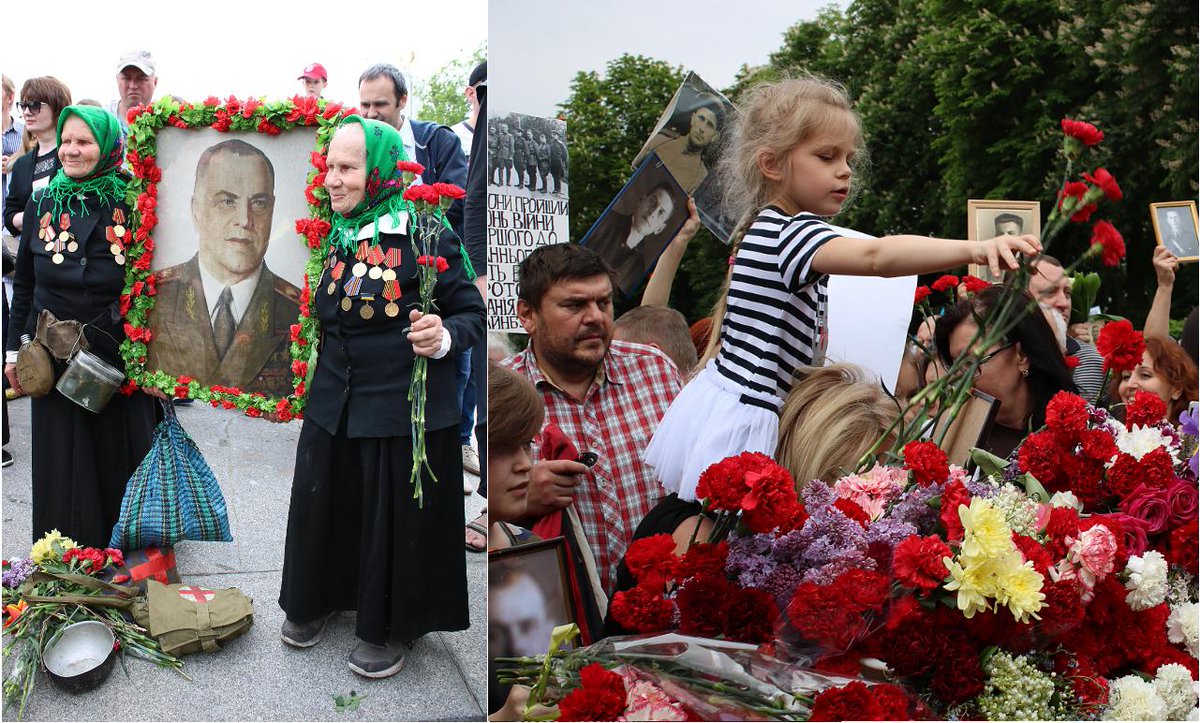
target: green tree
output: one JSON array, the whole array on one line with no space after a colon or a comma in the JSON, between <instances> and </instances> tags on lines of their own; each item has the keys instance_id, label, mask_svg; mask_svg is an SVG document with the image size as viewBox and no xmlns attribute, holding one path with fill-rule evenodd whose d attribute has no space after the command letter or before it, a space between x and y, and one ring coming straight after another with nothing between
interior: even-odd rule
<instances>
[{"instance_id":1,"label":"green tree","mask_svg":"<svg viewBox=\"0 0 1200 723\"><path fill-rule=\"evenodd\" d=\"M485 40L469 57L455 59L438 69L427 81L416 84L417 95L421 101L417 120L431 121L451 126L460 122L469 116L469 107L464 95L464 91L471 72L478 64L487 58L487 45Z\"/></svg>"}]
</instances>

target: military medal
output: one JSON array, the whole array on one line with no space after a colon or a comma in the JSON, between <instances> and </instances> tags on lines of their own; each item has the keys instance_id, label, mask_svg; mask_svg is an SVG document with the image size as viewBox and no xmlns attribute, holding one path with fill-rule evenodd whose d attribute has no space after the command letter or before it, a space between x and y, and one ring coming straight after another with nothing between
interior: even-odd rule
<instances>
[{"instance_id":1,"label":"military medal","mask_svg":"<svg viewBox=\"0 0 1200 723\"><path fill-rule=\"evenodd\" d=\"M348 312L352 306L352 302L351 298L347 296L343 298L341 302L341 306L342 310Z\"/></svg>"},{"instance_id":2,"label":"military medal","mask_svg":"<svg viewBox=\"0 0 1200 723\"><path fill-rule=\"evenodd\" d=\"M119 265L124 265L125 261L124 251L125 247L124 238L128 232L123 225L125 219L122 209L114 209L112 218L115 225L106 228L106 238L110 243L109 251L113 254L115 262Z\"/></svg>"},{"instance_id":3,"label":"military medal","mask_svg":"<svg viewBox=\"0 0 1200 723\"><path fill-rule=\"evenodd\" d=\"M345 263L340 261L331 269L330 275L332 279L336 280L340 280L344 273L345 267Z\"/></svg>"},{"instance_id":4,"label":"military medal","mask_svg":"<svg viewBox=\"0 0 1200 723\"><path fill-rule=\"evenodd\" d=\"M367 272L367 265L360 261L353 266L351 273L356 277L360 278L364 276Z\"/></svg>"},{"instance_id":5,"label":"military medal","mask_svg":"<svg viewBox=\"0 0 1200 723\"><path fill-rule=\"evenodd\" d=\"M117 254L114 258L115 262L119 265L124 265L126 260L123 254Z\"/></svg>"},{"instance_id":6,"label":"military medal","mask_svg":"<svg viewBox=\"0 0 1200 723\"><path fill-rule=\"evenodd\" d=\"M48 242L48 244L52 242L54 237L54 232L52 228L50 228L51 219L51 215L48 211L41 218L39 222L40 227L38 233L39 240L40 239ZM46 249L47 251L51 250L49 244Z\"/></svg>"},{"instance_id":7,"label":"military medal","mask_svg":"<svg viewBox=\"0 0 1200 723\"><path fill-rule=\"evenodd\" d=\"M395 318L399 313L399 306L394 302L399 298L401 294L398 282L394 278L385 282L382 294L385 299L389 302L385 307L384 312L388 317Z\"/></svg>"},{"instance_id":8,"label":"military medal","mask_svg":"<svg viewBox=\"0 0 1200 723\"><path fill-rule=\"evenodd\" d=\"M63 254L59 252L55 252L52 256L52 261L56 264L60 264L63 262L64 258Z\"/></svg>"},{"instance_id":9,"label":"military medal","mask_svg":"<svg viewBox=\"0 0 1200 723\"><path fill-rule=\"evenodd\" d=\"M72 239L67 245L67 251L71 253L75 253L78 249L78 243Z\"/></svg>"},{"instance_id":10,"label":"military medal","mask_svg":"<svg viewBox=\"0 0 1200 723\"><path fill-rule=\"evenodd\" d=\"M374 310L369 301L374 300L374 296L363 296L364 303L360 310L360 315L364 320L368 320L372 318L374 314Z\"/></svg>"},{"instance_id":11,"label":"military medal","mask_svg":"<svg viewBox=\"0 0 1200 723\"><path fill-rule=\"evenodd\" d=\"M377 280L382 277L383 269L378 265L384 262L385 257L384 253L379 246L374 246L369 249L366 261L371 265L368 276L372 279Z\"/></svg>"},{"instance_id":12,"label":"military medal","mask_svg":"<svg viewBox=\"0 0 1200 723\"><path fill-rule=\"evenodd\" d=\"M327 288L327 293L332 296L336 291L336 281L331 281Z\"/></svg>"}]
</instances>

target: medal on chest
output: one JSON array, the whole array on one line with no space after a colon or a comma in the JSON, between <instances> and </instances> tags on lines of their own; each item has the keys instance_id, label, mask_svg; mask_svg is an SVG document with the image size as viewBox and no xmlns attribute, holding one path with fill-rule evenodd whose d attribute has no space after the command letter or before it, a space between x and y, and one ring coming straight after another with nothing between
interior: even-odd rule
<instances>
[{"instance_id":1,"label":"medal on chest","mask_svg":"<svg viewBox=\"0 0 1200 723\"><path fill-rule=\"evenodd\" d=\"M56 231L52 224L52 213L46 212L39 221L38 237L45 242L44 250L51 254L51 261L56 264L61 264L65 258L64 252L71 253L78 251L79 245L74 235L69 230L71 223L70 215L62 213L59 220L59 229Z\"/></svg>"},{"instance_id":2,"label":"medal on chest","mask_svg":"<svg viewBox=\"0 0 1200 723\"><path fill-rule=\"evenodd\" d=\"M125 252L127 248L129 235L127 229L124 225L125 217L122 209L118 208L113 211L112 220L113 224L106 228L106 240L110 243L109 250L118 265L124 265L126 260Z\"/></svg>"}]
</instances>

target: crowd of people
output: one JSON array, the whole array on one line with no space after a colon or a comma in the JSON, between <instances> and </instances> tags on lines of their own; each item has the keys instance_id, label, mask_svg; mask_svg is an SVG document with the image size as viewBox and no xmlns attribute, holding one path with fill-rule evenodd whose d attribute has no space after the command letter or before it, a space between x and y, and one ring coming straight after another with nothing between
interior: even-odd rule
<instances>
[{"instance_id":1,"label":"crowd of people","mask_svg":"<svg viewBox=\"0 0 1200 723\"><path fill-rule=\"evenodd\" d=\"M358 644L348 655L349 669L368 678L390 677L400 670L413 641L431 631L469 628L466 562L456 540L470 486L463 470L487 480L477 454L486 454L486 400L473 389L486 372L484 285L485 267L484 164L469 165L468 155L483 159L484 136L473 131L486 106L486 62L473 70L464 91L471 113L457 128L410 118L406 77L393 65L374 64L359 76L358 114L345 114L329 143L324 188L329 192L333 226L313 303L323 331L297 449L279 604L287 614L280 638L298 649L318 644L329 618L341 611L356 611ZM66 347L83 347L121 376L125 366L118 349L127 336L119 301L126 292L130 177L125 145L129 110L152 103L160 81L152 54L137 50L120 56L115 73L118 98L107 104L80 98L54 76L32 77L17 86L4 76L4 204L6 297L5 309L5 386L14 398L25 395L17 363L31 337L51 347L53 378L61 377L70 359L43 336L47 326L75 331ZM288 328L298 318L301 290L264 268L277 182L271 160L250 139L232 138L207 149L197 164L191 209L198 238L196 254L184 264L154 269L158 292L150 368L279 396L293 393ZM41 385L30 394L32 496L34 541L53 529L85 546L108 547L130 476L146 456L167 395L152 386L115 396L98 414ZM415 499L409 483L414 465L409 385L416 358L426 357L428 401L424 411L426 463L438 480ZM420 163L417 184L449 183L468 190L441 215L424 217L402 198L406 183L399 161ZM437 276L431 314L417 312L419 265L410 240L428 234L445 265ZM312 62L298 74L298 95L320 98L329 79L325 66ZM362 260L363 248L385 274L339 273ZM6 393L3 442L10 442ZM185 324L184 312L198 317L199 326ZM398 282L398 295L383 289Z\"/></svg>"},{"instance_id":2,"label":"crowd of people","mask_svg":"<svg viewBox=\"0 0 1200 723\"><path fill-rule=\"evenodd\" d=\"M590 249L569 243L538 248L520 264L517 312L529 343L488 375L493 430L505 429L490 457L492 545L505 565L507 549L536 541L548 516L565 515L580 522L568 540L567 553L591 573L579 583L578 597L599 600L600 618L613 594L634 585L623 556L632 541L652 534L671 533L680 554L713 525L696 499L697 480L710 464L745 451L769 454L791 472L798 485L829 483L852 467L903 413L905 400L969 352L980 356L972 387L997 400L997 414L980 446L1008 458L1025 435L1043 425L1051 396L1066 390L1107 405L1116 415L1138 389L1161 396L1171 422L1197 397L1195 310L1179 342L1166 333L1177 258L1161 247L1154 256L1160 286L1145 326L1147 349L1141 364L1107 386L1092 327L1071 328L1071 285L1061 262L1045 254L1038 238L1006 227L982 242L901 235L875 239L847 238L826 223L858 188L856 168L863 143L859 119L840 85L810 76L761 85L744 95L716 168L741 213L725 285L711 317L692 323L667 305L675 271L700 223L690 203L688 221L661 255L638 308L613 319L614 269ZM826 364L827 283L831 275L895 276L952 270L972 263L987 266L994 278L1017 268L1032 259L1028 286L1000 323L1012 329L990 349L969 349L978 323L1005 293L999 284L964 296L937 317L914 318L913 353L906 357L895 397L870 372L850 364ZM513 719L514 701L528 691L507 691L494 681L489 701L494 720ZM513 655L511 629L498 620L488 630L491 655ZM610 618L584 632L584 641L623 632ZM708 119L702 106L692 111L692 122Z\"/></svg>"}]
</instances>

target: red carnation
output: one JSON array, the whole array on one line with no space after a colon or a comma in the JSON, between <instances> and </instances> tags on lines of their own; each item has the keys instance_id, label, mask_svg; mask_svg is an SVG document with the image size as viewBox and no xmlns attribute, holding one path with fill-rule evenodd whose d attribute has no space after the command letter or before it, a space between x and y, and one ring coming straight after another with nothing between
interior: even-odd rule
<instances>
[{"instance_id":1,"label":"red carnation","mask_svg":"<svg viewBox=\"0 0 1200 723\"><path fill-rule=\"evenodd\" d=\"M722 576L728 553L728 542L723 540L716 544L704 543L695 543L691 545L679 562L677 574L680 579L686 579L690 577L713 576Z\"/></svg>"},{"instance_id":2,"label":"red carnation","mask_svg":"<svg viewBox=\"0 0 1200 723\"><path fill-rule=\"evenodd\" d=\"M293 324L289 327L290 331L290 341L295 342L299 342L301 338L302 326L298 324Z\"/></svg>"},{"instance_id":3,"label":"red carnation","mask_svg":"<svg viewBox=\"0 0 1200 723\"><path fill-rule=\"evenodd\" d=\"M970 506L970 494L963 483L959 480L955 480L946 486L941 495L939 517L947 534L946 539L950 541L957 541L963 539L965 531L958 511L960 506Z\"/></svg>"},{"instance_id":4,"label":"red carnation","mask_svg":"<svg viewBox=\"0 0 1200 723\"><path fill-rule=\"evenodd\" d=\"M931 286L932 290L942 292L948 291L956 287L959 283L959 279L957 276L948 274L942 276L932 283Z\"/></svg>"},{"instance_id":5,"label":"red carnation","mask_svg":"<svg viewBox=\"0 0 1200 723\"><path fill-rule=\"evenodd\" d=\"M619 591L614 595L610 608L613 620L626 630L636 633L653 633L668 630L671 626L675 609L674 602L665 598L661 590L656 591L640 584L630 589Z\"/></svg>"},{"instance_id":6,"label":"red carnation","mask_svg":"<svg viewBox=\"0 0 1200 723\"><path fill-rule=\"evenodd\" d=\"M922 285L916 288L914 298L914 304L919 303L931 295L932 291L929 287Z\"/></svg>"},{"instance_id":7,"label":"red carnation","mask_svg":"<svg viewBox=\"0 0 1200 723\"><path fill-rule=\"evenodd\" d=\"M1046 424L1053 434L1057 442L1066 447L1072 447L1079 442L1087 427L1088 419L1088 411L1087 402L1077 395L1064 391L1060 391L1054 395L1048 403L1046 409Z\"/></svg>"},{"instance_id":8,"label":"red carnation","mask_svg":"<svg viewBox=\"0 0 1200 723\"><path fill-rule=\"evenodd\" d=\"M914 441L908 443L903 450L905 466L913 472L916 482L921 486L925 487L944 482L948 479L950 473L948 460L946 454L935 443L926 441Z\"/></svg>"},{"instance_id":9,"label":"red carnation","mask_svg":"<svg viewBox=\"0 0 1200 723\"><path fill-rule=\"evenodd\" d=\"M1092 174L1084 173L1083 176L1086 180L1103 190L1107 198L1112 201L1120 201L1123 197L1123 193L1113 176L1105 168L1100 167Z\"/></svg>"},{"instance_id":10,"label":"red carnation","mask_svg":"<svg viewBox=\"0 0 1200 723\"><path fill-rule=\"evenodd\" d=\"M758 533L765 533L787 523L792 517L798 504L794 482L789 472L778 464L764 457L765 461L758 460L758 469L747 469L744 478L746 491L738 505L743 512L742 521L751 532Z\"/></svg>"},{"instance_id":11,"label":"red carnation","mask_svg":"<svg viewBox=\"0 0 1200 723\"><path fill-rule=\"evenodd\" d=\"M1142 333L1134 330L1129 319L1107 323L1101 330L1096 342L1096 348L1104 358L1104 370L1118 373L1129 371L1141 363L1145 348L1145 343Z\"/></svg>"},{"instance_id":12,"label":"red carnation","mask_svg":"<svg viewBox=\"0 0 1200 723\"><path fill-rule=\"evenodd\" d=\"M962 283L968 293L975 294L987 289L992 284L982 279L968 274L962 278Z\"/></svg>"},{"instance_id":13,"label":"red carnation","mask_svg":"<svg viewBox=\"0 0 1200 723\"><path fill-rule=\"evenodd\" d=\"M1082 437L1081 453L1084 457L1095 462L1107 463L1117 454L1118 449L1112 436L1107 431L1099 430L1087 430Z\"/></svg>"},{"instance_id":14,"label":"red carnation","mask_svg":"<svg viewBox=\"0 0 1200 723\"><path fill-rule=\"evenodd\" d=\"M839 498L834 502L834 507L845 515L849 519L856 522L865 529L870 525L871 521L870 515L859 505L847 498Z\"/></svg>"},{"instance_id":15,"label":"red carnation","mask_svg":"<svg viewBox=\"0 0 1200 723\"><path fill-rule=\"evenodd\" d=\"M1025 561L1033 563L1035 570L1046 576L1048 570L1054 563L1049 553L1034 539L1028 536L1018 534L1014 532L1012 538L1015 545L1021 553Z\"/></svg>"},{"instance_id":16,"label":"red carnation","mask_svg":"<svg viewBox=\"0 0 1200 723\"><path fill-rule=\"evenodd\" d=\"M1166 404L1157 394L1142 390L1136 391L1133 398L1127 406L1125 422L1126 428L1131 430L1136 426L1149 426L1162 422L1167 413Z\"/></svg>"},{"instance_id":17,"label":"red carnation","mask_svg":"<svg viewBox=\"0 0 1200 723\"><path fill-rule=\"evenodd\" d=\"M464 189L456 185L442 182L432 184L432 188L442 197L448 198L454 200L465 198L466 193Z\"/></svg>"},{"instance_id":18,"label":"red carnation","mask_svg":"<svg viewBox=\"0 0 1200 723\"><path fill-rule=\"evenodd\" d=\"M753 588L738 589L734 588L727 610L724 637L730 640L758 644L769 642L774 638L776 620L778 616L778 609L773 595L765 591Z\"/></svg>"},{"instance_id":19,"label":"red carnation","mask_svg":"<svg viewBox=\"0 0 1200 723\"><path fill-rule=\"evenodd\" d=\"M625 711L627 694L624 683L620 675L604 669L600 664L593 663L580 670L581 686L569 693L559 701L559 721L616 721Z\"/></svg>"},{"instance_id":20,"label":"red carnation","mask_svg":"<svg viewBox=\"0 0 1200 723\"><path fill-rule=\"evenodd\" d=\"M1099 246L1103 263L1107 266L1113 267L1118 266L1121 260L1125 255L1125 244L1121 235L1112 224L1107 221L1098 221L1093 227L1093 233L1091 241L1092 248Z\"/></svg>"},{"instance_id":21,"label":"red carnation","mask_svg":"<svg viewBox=\"0 0 1200 723\"><path fill-rule=\"evenodd\" d=\"M942 559L953 555L950 549L936 534L924 538L914 535L900 542L895 548L892 562L894 574L900 583L908 587L926 590L937 588L949 573Z\"/></svg>"},{"instance_id":22,"label":"red carnation","mask_svg":"<svg viewBox=\"0 0 1200 723\"><path fill-rule=\"evenodd\" d=\"M436 273L443 273L449 269L449 263L444 257L438 256L436 259Z\"/></svg>"},{"instance_id":23,"label":"red carnation","mask_svg":"<svg viewBox=\"0 0 1200 723\"><path fill-rule=\"evenodd\" d=\"M696 491L697 498L707 500L709 505L714 509L734 511L740 509L741 500L745 491L743 455L728 457L709 466L700 476Z\"/></svg>"},{"instance_id":24,"label":"red carnation","mask_svg":"<svg viewBox=\"0 0 1200 723\"><path fill-rule=\"evenodd\" d=\"M423 174L425 167L418 162L406 160L397 162L397 169L403 172L408 172L417 175Z\"/></svg>"},{"instance_id":25,"label":"red carnation","mask_svg":"<svg viewBox=\"0 0 1200 723\"><path fill-rule=\"evenodd\" d=\"M1102 141L1104 137L1104 133L1093 124L1064 118L1061 122L1061 126L1064 133L1069 137L1076 139L1087 146L1092 146L1096 145Z\"/></svg>"},{"instance_id":26,"label":"red carnation","mask_svg":"<svg viewBox=\"0 0 1200 723\"><path fill-rule=\"evenodd\" d=\"M1070 219L1075 222L1082 223L1087 222L1098 207L1096 203L1089 203L1075 210Z\"/></svg>"},{"instance_id":27,"label":"red carnation","mask_svg":"<svg viewBox=\"0 0 1200 723\"><path fill-rule=\"evenodd\" d=\"M723 577L690 578L679 588L676 599L680 615L680 632L707 637L715 637L721 634L726 627L730 601L739 590Z\"/></svg>"},{"instance_id":28,"label":"red carnation","mask_svg":"<svg viewBox=\"0 0 1200 723\"><path fill-rule=\"evenodd\" d=\"M815 699L810 717L810 721L826 721L885 720L884 711L875 699L870 689L863 682L853 681L844 686L822 691Z\"/></svg>"},{"instance_id":29,"label":"red carnation","mask_svg":"<svg viewBox=\"0 0 1200 723\"><path fill-rule=\"evenodd\" d=\"M264 104L256 98L247 98L241 110L243 117L247 119L251 118L255 110Z\"/></svg>"},{"instance_id":30,"label":"red carnation","mask_svg":"<svg viewBox=\"0 0 1200 723\"><path fill-rule=\"evenodd\" d=\"M291 367L293 375L303 377L307 376L307 362L299 360L294 360Z\"/></svg>"},{"instance_id":31,"label":"red carnation","mask_svg":"<svg viewBox=\"0 0 1200 723\"><path fill-rule=\"evenodd\" d=\"M267 118L263 117L260 121L257 127L257 131L269 135L279 135L282 129L274 124Z\"/></svg>"},{"instance_id":32,"label":"red carnation","mask_svg":"<svg viewBox=\"0 0 1200 723\"><path fill-rule=\"evenodd\" d=\"M627 567L639 585L644 585L652 589L660 589L675 577L680 560L675 553L676 543L670 534L663 533L635 540L629 546L626 552L625 561Z\"/></svg>"},{"instance_id":33,"label":"red carnation","mask_svg":"<svg viewBox=\"0 0 1200 723\"><path fill-rule=\"evenodd\" d=\"M1065 355L1063 358L1064 363L1067 367L1069 369L1073 370L1079 367L1081 361L1077 356L1069 355Z\"/></svg>"},{"instance_id":34,"label":"red carnation","mask_svg":"<svg viewBox=\"0 0 1200 723\"><path fill-rule=\"evenodd\" d=\"M1189 523L1172 531L1169 538L1169 549L1166 556L1169 562L1187 571L1194 576L1198 574L1198 559L1200 559L1200 537L1198 521L1193 518Z\"/></svg>"},{"instance_id":35,"label":"red carnation","mask_svg":"<svg viewBox=\"0 0 1200 723\"><path fill-rule=\"evenodd\" d=\"M1059 195L1058 208L1062 210L1067 198L1072 198L1075 202L1070 207L1077 209L1082 205L1083 200L1089 189L1088 184L1078 181L1074 181L1065 183Z\"/></svg>"}]
</instances>

